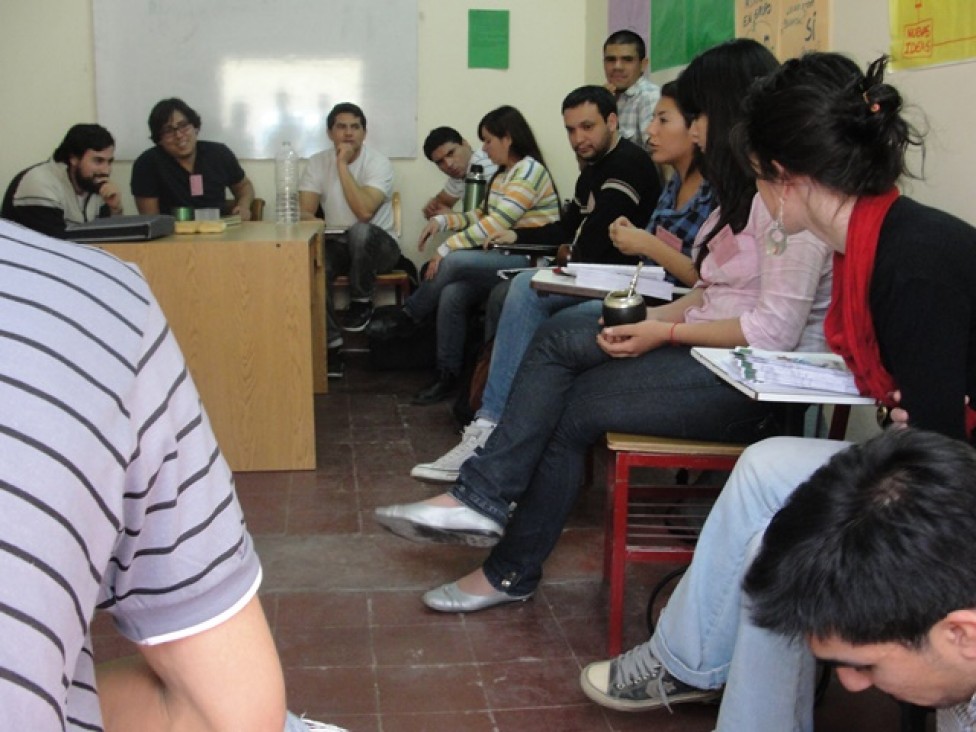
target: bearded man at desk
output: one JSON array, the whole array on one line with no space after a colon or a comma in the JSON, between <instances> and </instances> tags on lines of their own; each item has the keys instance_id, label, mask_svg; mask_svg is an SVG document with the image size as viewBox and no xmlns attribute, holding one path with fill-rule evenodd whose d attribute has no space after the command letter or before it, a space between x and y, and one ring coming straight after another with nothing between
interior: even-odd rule
<instances>
[{"instance_id":1,"label":"bearded man at desk","mask_svg":"<svg viewBox=\"0 0 976 732\"><path fill-rule=\"evenodd\" d=\"M5 194L2 206L2 216L41 233L58 238L65 238L66 224L87 222L97 218L123 214L120 191L110 179L114 159L115 141L108 129L96 124L76 124L70 128L50 159L26 169L14 177Z\"/></svg>"}]
</instances>

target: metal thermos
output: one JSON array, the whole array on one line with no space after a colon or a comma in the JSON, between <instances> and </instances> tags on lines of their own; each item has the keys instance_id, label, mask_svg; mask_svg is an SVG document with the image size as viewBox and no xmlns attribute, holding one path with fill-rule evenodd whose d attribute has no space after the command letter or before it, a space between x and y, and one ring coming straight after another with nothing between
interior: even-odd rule
<instances>
[{"instance_id":1,"label":"metal thermos","mask_svg":"<svg viewBox=\"0 0 976 732\"><path fill-rule=\"evenodd\" d=\"M473 210L481 206L484 199L485 191L487 184L487 178L481 165L472 165L465 179L465 184L463 200L463 209L465 212Z\"/></svg>"}]
</instances>

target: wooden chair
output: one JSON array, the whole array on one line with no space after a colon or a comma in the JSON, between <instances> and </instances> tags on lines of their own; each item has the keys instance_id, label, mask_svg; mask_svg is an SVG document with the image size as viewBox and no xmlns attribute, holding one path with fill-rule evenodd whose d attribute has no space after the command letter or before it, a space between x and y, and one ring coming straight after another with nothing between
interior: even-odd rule
<instances>
[{"instance_id":1,"label":"wooden chair","mask_svg":"<svg viewBox=\"0 0 976 732\"><path fill-rule=\"evenodd\" d=\"M654 437L619 433L608 433L606 438L609 455L607 467L607 500L605 538L604 577L609 583L609 615L608 654L615 657L622 651L626 564L636 562L686 563L691 561L700 526L708 514L709 505L696 506L685 499L714 499L722 489L720 485L703 486L664 484L631 486L631 471L635 468L677 469L731 471L745 445Z\"/></svg>"},{"instance_id":2,"label":"wooden chair","mask_svg":"<svg viewBox=\"0 0 976 732\"><path fill-rule=\"evenodd\" d=\"M397 269L390 272L377 275L375 283L377 287L389 287L394 289L394 295L396 304L401 306L410 293L412 285L410 275L405 270ZM402 234L402 208L400 192L393 192L391 200L393 215L393 221L395 237L399 240ZM349 280L347 276L338 276L332 286L336 288L349 288Z\"/></svg>"}]
</instances>

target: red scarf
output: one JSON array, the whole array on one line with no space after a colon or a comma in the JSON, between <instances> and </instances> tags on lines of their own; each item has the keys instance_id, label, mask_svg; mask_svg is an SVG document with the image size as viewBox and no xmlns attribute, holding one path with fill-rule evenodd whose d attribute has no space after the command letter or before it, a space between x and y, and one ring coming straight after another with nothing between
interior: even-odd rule
<instances>
[{"instance_id":1,"label":"red scarf","mask_svg":"<svg viewBox=\"0 0 976 732\"><path fill-rule=\"evenodd\" d=\"M856 384L862 393L889 407L897 406L890 395L897 388L894 379L883 366L869 305L869 292L881 226L891 206L900 195L896 188L878 196L860 197L854 205L849 224L845 254L835 253L833 259L833 274L832 297L825 320L824 329L829 349L842 356L854 376ZM976 425L976 412L966 408L966 430L971 435Z\"/></svg>"}]
</instances>

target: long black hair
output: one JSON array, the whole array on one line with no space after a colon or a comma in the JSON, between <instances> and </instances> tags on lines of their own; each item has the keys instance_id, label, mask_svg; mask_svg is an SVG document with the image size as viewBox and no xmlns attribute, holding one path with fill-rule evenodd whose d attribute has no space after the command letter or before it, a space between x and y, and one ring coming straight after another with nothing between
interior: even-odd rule
<instances>
[{"instance_id":1,"label":"long black hair","mask_svg":"<svg viewBox=\"0 0 976 732\"><path fill-rule=\"evenodd\" d=\"M747 223L756 189L754 177L742 169L735 158L730 141L730 132L741 117L741 103L752 83L776 69L778 62L769 50L756 41L742 38L720 44L696 56L678 78L678 102L684 113L695 116L706 114L708 124L702 172L714 191L720 207L720 219L707 238L706 243L727 225L737 234ZM700 266L708 247L702 246L696 265Z\"/></svg>"}]
</instances>

